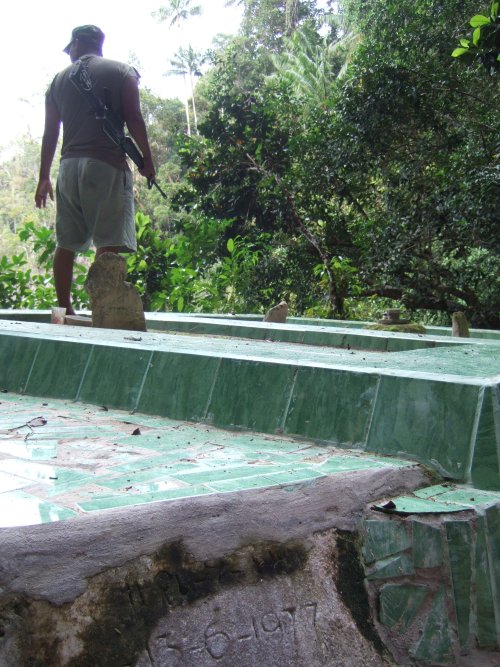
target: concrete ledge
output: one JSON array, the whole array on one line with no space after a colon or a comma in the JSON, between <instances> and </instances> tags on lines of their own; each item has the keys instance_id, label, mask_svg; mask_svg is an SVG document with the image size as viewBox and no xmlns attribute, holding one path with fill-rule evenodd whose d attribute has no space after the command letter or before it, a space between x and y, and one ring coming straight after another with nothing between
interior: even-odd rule
<instances>
[{"instance_id":1,"label":"concrete ledge","mask_svg":"<svg viewBox=\"0 0 500 667\"><path fill-rule=\"evenodd\" d=\"M107 666L123 664L138 665L281 665L312 666L356 664L377 667L389 664L371 625L361 577L354 600L341 586L349 568L355 568L353 542L365 505L383 492L404 492L427 483L425 474L415 467L400 469L369 470L321 479L307 485L194 498L138 507L133 510L116 510L58 523L1 530L2 550L0 564L1 610L5 632L0 647L0 662L7 667L27 667L34 664ZM367 616L363 622L353 609L360 604Z\"/></svg>"}]
</instances>

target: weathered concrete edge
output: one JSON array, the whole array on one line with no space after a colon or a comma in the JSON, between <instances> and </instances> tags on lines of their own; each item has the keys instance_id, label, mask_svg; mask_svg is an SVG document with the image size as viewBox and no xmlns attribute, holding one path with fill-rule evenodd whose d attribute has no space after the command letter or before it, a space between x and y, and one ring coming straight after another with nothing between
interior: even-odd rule
<instances>
[{"instance_id":1,"label":"weathered concrete edge","mask_svg":"<svg viewBox=\"0 0 500 667\"><path fill-rule=\"evenodd\" d=\"M321 478L308 483L281 487L202 496L180 500L154 503L130 508L111 510L58 523L1 529L0 534L0 584L3 595L20 594L29 598L46 600L57 605L72 601L86 589L86 579L113 567L118 567L141 556L154 553L166 544L182 542L186 550L199 560L219 558L247 545L260 541L281 542L296 539L305 539L317 532L329 529L356 530L368 503L429 485L428 475L422 466L409 466L405 468L372 469Z\"/></svg>"}]
</instances>

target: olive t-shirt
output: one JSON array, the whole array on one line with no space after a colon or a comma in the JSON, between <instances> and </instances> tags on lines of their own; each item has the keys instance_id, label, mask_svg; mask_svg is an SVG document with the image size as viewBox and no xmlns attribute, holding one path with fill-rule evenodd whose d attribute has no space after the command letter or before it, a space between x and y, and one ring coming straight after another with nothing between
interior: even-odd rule
<instances>
[{"instance_id":1,"label":"olive t-shirt","mask_svg":"<svg viewBox=\"0 0 500 667\"><path fill-rule=\"evenodd\" d=\"M104 133L101 120L96 119L94 111L87 100L69 79L73 64L56 75L49 88L47 94L59 111L63 125L63 141L61 153L61 159L73 157L88 157L95 158L119 168L129 169L124 152ZM121 93L124 80L129 77L139 78L137 71L129 65L95 55L84 55L81 59L86 65L94 86L94 92L99 99L109 105L118 119L123 123L123 112L121 98Z\"/></svg>"}]
</instances>

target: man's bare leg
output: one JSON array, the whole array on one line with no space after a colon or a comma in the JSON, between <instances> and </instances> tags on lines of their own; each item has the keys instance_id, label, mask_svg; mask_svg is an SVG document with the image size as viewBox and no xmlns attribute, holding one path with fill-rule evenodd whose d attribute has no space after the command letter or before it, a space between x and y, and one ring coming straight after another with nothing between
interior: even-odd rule
<instances>
[{"instance_id":1,"label":"man's bare leg","mask_svg":"<svg viewBox=\"0 0 500 667\"><path fill-rule=\"evenodd\" d=\"M53 264L54 282L59 306L66 308L67 315L75 315L71 302L71 290L73 275L73 267L75 252L63 248L57 247L54 256Z\"/></svg>"}]
</instances>

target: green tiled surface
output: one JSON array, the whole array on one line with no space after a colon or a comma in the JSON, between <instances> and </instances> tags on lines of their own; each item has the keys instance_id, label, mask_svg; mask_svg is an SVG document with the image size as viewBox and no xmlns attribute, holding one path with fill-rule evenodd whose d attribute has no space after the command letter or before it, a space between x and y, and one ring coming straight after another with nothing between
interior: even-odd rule
<instances>
[{"instance_id":1,"label":"green tiled surface","mask_svg":"<svg viewBox=\"0 0 500 667\"><path fill-rule=\"evenodd\" d=\"M347 470L391 466L390 459L316 445L311 441L245 432L224 431L211 426L109 410L94 406L2 393L0 399L0 525L26 525L68 519L83 513L220 492L228 492L282 485L308 484L325 475L343 474ZM396 460L396 468L406 464Z\"/></svg>"},{"instance_id":2,"label":"green tiled surface","mask_svg":"<svg viewBox=\"0 0 500 667\"><path fill-rule=\"evenodd\" d=\"M420 461L438 463L440 472L446 476L458 479L465 479L480 387L475 385L443 382L430 379L425 382L415 378L383 376L380 382L373 418L367 441L367 450L399 455L402 451Z\"/></svg>"},{"instance_id":3,"label":"green tiled surface","mask_svg":"<svg viewBox=\"0 0 500 667\"><path fill-rule=\"evenodd\" d=\"M0 507L1 527L9 527L47 523L69 519L77 515L75 511L42 500L38 497L23 491L17 490L0 494Z\"/></svg>"},{"instance_id":4,"label":"green tiled surface","mask_svg":"<svg viewBox=\"0 0 500 667\"><path fill-rule=\"evenodd\" d=\"M427 660L433 662L452 662L452 648L449 624L445 604L445 590L442 586L435 596L431 607L420 639L412 652L415 658L422 660Z\"/></svg>"},{"instance_id":5,"label":"green tiled surface","mask_svg":"<svg viewBox=\"0 0 500 667\"><path fill-rule=\"evenodd\" d=\"M157 334L150 332L132 335L128 332L0 321L0 350L14 370L0 366L0 386L25 388L27 393L74 399L94 404L207 423L222 427L256 430L272 434L279 432L386 455L412 458L436 469L442 475L483 488L500 490L498 451L500 441L497 381L500 368L500 346L495 342L431 341L435 346L391 353L347 348L352 329L334 331L342 347L337 347L258 340L188 334ZM325 327L294 325L291 330L256 322L251 324L267 336L297 331L306 343L308 330L316 330L316 343L333 332ZM363 332L367 348L385 341L388 350L418 343L420 339ZM32 344L33 357L27 367L25 351ZM190 326L190 318L184 317L183 326ZM212 320L211 327L221 327Z\"/></svg>"},{"instance_id":6,"label":"green tiled surface","mask_svg":"<svg viewBox=\"0 0 500 667\"><path fill-rule=\"evenodd\" d=\"M226 338L222 336L210 337L180 334L165 334L146 332L136 335L121 331L59 326L45 324L13 323L0 320L0 337L5 337L39 341L55 340L81 342L95 347L108 346L179 353L263 361L269 360L289 364L299 361L301 365L311 364L354 369L360 372L379 370L385 373L409 373L417 377L438 377L449 380L453 378L484 379L498 376L500 361L500 344L491 342L450 343L442 347L394 353L377 352L334 347L322 347L289 343L275 343L267 341ZM2 341L1 348L8 343Z\"/></svg>"},{"instance_id":7,"label":"green tiled surface","mask_svg":"<svg viewBox=\"0 0 500 667\"><path fill-rule=\"evenodd\" d=\"M27 382L40 345L39 341L34 338L28 338L21 336L7 336L2 339L0 346L0 389L15 392L23 392Z\"/></svg>"},{"instance_id":8,"label":"green tiled surface","mask_svg":"<svg viewBox=\"0 0 500 667\"><path fill-rule=\"evenodd\" d=\"M468 648L469 635L472 565L471 559L472 541L472 532L468 521L452 521L448 520L445 524L446 530L449 562L452 582L452 588L454 604L457 620L457 626L460 645L464 649Z\"/></svg>"},{"instance_id":9,"label":"green tiled surface","mask_svg":"<svg viewBox=\"0 0 500 667\"><path fill-rule=\"evenodd\" d=\"M396 556L380 560L373 566L367 576L367 580L382 579L391 579L410 575L414 574L414 568L411 558L405 554L401 554Z\"/></svg>"},{"instance_id":10,"label":"green tiled surface","mask_svg":"<svg viewBox=\"0 0 500 667\"><path fill-rule=\"evenodd\" d=\"M500 643L500 501L494 506L488 507L485 511L486 522L488 539L489 553L491 557L490 566L492 588L494 595L498 642Z\"/></svg>"},{"instance_id":11,"label":"green tiled surface","mask_svg":"<svg viewBox=\"0 0 500 667\"><path fill-rule=\"evenodd\" d=\"M372 598L378 600L378 618L398 647L404 646L407 653L427 665L447 663L461 664L459 656L467 655L477 648L500 651L500 604L498 595L500 580L500 493L479 491L473 488L446 483L421 489L406 497L408 514L372 513L364 519L361 534L366 583ZM437 503L441 513L428 512L427 504ZM396 507L400 505L401 498L391 498ZM387 500L375 506L381 509L387 504ZM419 628L419 639L415 639L415 628Z\"/></svg>"},{"instance_id":12,"label":"green tiled surface","mask_svg":"<svg viewBox=\"0 0 500 667\"><path fill-rule=\"evenodd\" d=\"M77 398L81 401L86 401L93 404L109 405L115 408L132 409L136 407L151 357L151 351L118 346L101 346L92 348L92 356L81 385Z\"/></svg>"},{"instance_id":13,"label":"green tiled surface","mask_svg":"<svg viewBox=\"0 0 500 667\"><path fill-rule=\"evenodd\" d=\"M421 569L439 567L443 561L443 549L440 528L416 520L412 521L413 545L413 560L415 567Z\"/></svg>"},{"instance_id":14,"label":"green tiled surface","mask_svg":"<svg viewBox=\"0 0 500 667\"><path fill-rule=\"evenodd\" d=\"M493 647L498 643L497 630L495 622L495 611L491 577L491 565L488 544L487 531L484 516L477 516L477 526L475 556L476 590L476 633L479 646L484 647Z\"/></svg>"},{"instance_id":15,"label":"green tiled surface","mask_svg":"<svg viewBox=\"0 0 500 667\"><path fill-rule=\"evenodd\" d=\"M411 536L404 525L396 521L389 521L369 520L364 522L364 531L363 554L364 559L367 564L380 560L388 556L407 549L412 543Z\"/></svg>"},{"instance_id":16,"label":"green tiled surface","mask_svg":"<svg viewBox=\"0 0 500 667\"><path fill-rule=\"evenodd\" d=\"M261 366L246 360L230 359L222 359L208 407L207 420L216 425L227 427L243 427L262 432L273 433L282 427L287 407L287 399L290 393L295 370L291 364L269 364L264 373Z\"/></svg>"},{"instance_id":17,"label":"green tiled surface","mask_svg":"<svg viewBox=\"0 0 500 667\"><path fill-rule=\"evenodd\" d=\"M152 358L150 368L143 387L137 409L142 412L166 416L175 419L201 421L205 418L207 406L220 362L217 357L184 354L180 355L169 352L165 353L155 352Z\"/></svg>"},{"instance_id":18,"label":"green tiled surface","mask_svg":"<svg viewBox=\"0 0 500 667\"><path fill-rule=\"evenodd\" d=\"M484 388L482 399L482 409L479 417L476 438L476 445L474 449L471 468L471 481L475 485L485 489L500 489L500 387L492 385Z\"/></svg>"},{"instance_id":19,"label":"green tiled surface","mask_svg":"<svg viewBox=\"0 0 500 667\"><path fill-rule=\"evenodd\" d=\"M49 340L40 346L35 364L25 388L26 393L51 398L76 399L82 376L85 370L90 353L90 348L74 342L62 342ZM67 368L71 368L71 372L67 372Z\"/></svg>"},{"instance_id":20,"label":"green tiled surface","mask_svg":"<svg viewBox=\"0 0 500 667\"><path fill-rule=\"evenodd\" d=\"M267 330L292 330L296 329L303 330L319 329L334 334L338 334L346 329L362 333L368 333L363 328L371 323L366 321L334 320L288 316L286 325L270 325L263 322L263 314L241 314L235 315L206 313L202 314L190 313L183 314L173 313L150 312L145 314L148 329L194 331L211 324L213 328L211 333L220 332L229 327L237 330L244 325L249 326L259 326ZM0 310L0 319L8 320L46 323L50 322L50 310ZM451 320L449 327L426 326L427 336L417 335L426 341L433 336L444 337L451 337ZM500 332L493 330L475 329L469 329L473 338L496 340L500 340ZM90 311L82 311L81 314L90 315ZM379 334L370 330L369 334Z\"/></svg>"},{"instance_id":21,"label":"green tiled surface","mask_svg":"<svg viewBox=\"0 0 500 667\"><path fill-rule=\"evenodd\" d=\"M403 585L387 584L382 587L380 593L380 622L392 628L397 626L400 633L404 632L413 622L428 592L428 587L424 585Z\"/></svg>"},{"instance_id":22,"label":"green tiled surface","mask_svg":"<svg viewBox=\"0 0 500 667\"><path fill-rule=\"evenodd\" d=\"M334 441L349 446L364 445L372 412L378 381L373 375L340 371L332 371L321 368L300 368L297 373L291 396L285 427L287 432L300 434L322 440Z\"/></svg>"}]
</instances>

